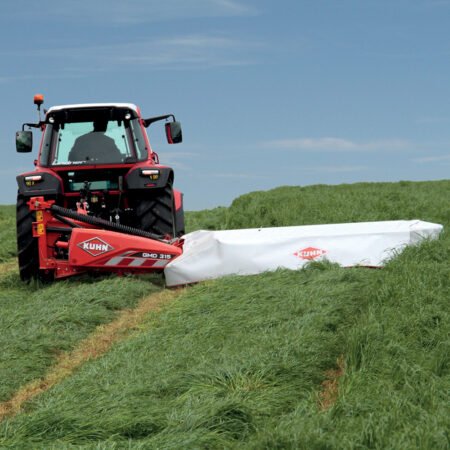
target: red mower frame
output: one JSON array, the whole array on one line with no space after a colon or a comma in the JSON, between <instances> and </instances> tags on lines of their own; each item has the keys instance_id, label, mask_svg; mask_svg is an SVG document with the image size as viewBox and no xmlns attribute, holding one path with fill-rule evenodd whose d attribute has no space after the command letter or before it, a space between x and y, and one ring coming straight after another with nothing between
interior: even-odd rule
<instances>
[{"instance_id":1,"label":"red mower frame","mask_svg":"<svg viewBox=\"0 0 450 450\"><path fill-rule=\"evenodd\" d=\"M36 212L36 222L33 222L33 237L38 240L39 262L39 269L47 275L53 274L55 278L62 278L82 273L91 270L109 272L114 272L120 275L127 273L144 273L162 271L169 262L182 254L183 239L162 240L144 236L131 235L122 232L102 229L94 223L86 223L99 221L87 215L86 210L80 207L76 213L56 206L52 200L47 201L42 197L32 197L28 203L30 210ZM61 241L61 236L70 234L70 239ZM127 231L144 233L131 229ZM70 219L63 216L70 215Z\"/></svg>"}]
</instances>

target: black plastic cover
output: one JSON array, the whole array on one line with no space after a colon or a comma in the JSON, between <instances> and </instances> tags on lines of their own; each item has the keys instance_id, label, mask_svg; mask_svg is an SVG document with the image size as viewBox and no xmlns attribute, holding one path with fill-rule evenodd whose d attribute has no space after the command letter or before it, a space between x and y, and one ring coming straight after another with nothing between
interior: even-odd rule
<instances>
[{"instance_id":1,"label":"black plastic cover","mask_svg":"<svg viewBox=\"0 0 450 450\"><path fill-rule=\"evenodd\" d=\"M20 194L27 197L38 196L55 196L62 195L62 188L60 180L55 176L47 172L32 172L20 175L16 177L18 185L18 189ZM35 176L37 175L41 175L43 179L39 181L28 187L25 182L25 176Z\"/></svg>"},{"instance_id":2,"label":"black plastic cover","mask_svg":"<svg viewBox=\"0 0 450 450\"><path fill-rule=\"evenodd\" d=\"M132 109L124 107L116 107L112 106L110 107L95 107L75 108L71 108L59 110L55 110L48 113L46 120L49 121L50 117L54 119L55 123L93 122L99 120L109 121L114 120L126 120L125 117L128 113L131 119L139 118L136 111Z\"/></svg>"},{"instance_id":3,"label":"black plastic cover","mask_svg":"<svg viewBox=\"0 0 450 450\"><path fill-rule=\"evenodd\" d=\"M144 189L161 188L166 186L170 178L174 179L173 178L173 171L170 167L164 168L148 166L150 167L140 167L135 169L128 173L126 180L126 186L127 190ZM150 177L141 175L141 171L146 169L155 170L159 170L159 177L157 180L153 179L150 179ZM153 185L155 186L148 186Z\"/></svg>"}]
</instances>

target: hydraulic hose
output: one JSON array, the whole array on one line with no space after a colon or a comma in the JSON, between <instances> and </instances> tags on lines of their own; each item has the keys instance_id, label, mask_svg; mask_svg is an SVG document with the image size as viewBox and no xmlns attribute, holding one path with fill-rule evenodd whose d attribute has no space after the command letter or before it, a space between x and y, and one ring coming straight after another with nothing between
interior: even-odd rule
<instances>
[{"instance_id":1,"label":"hydraulic hose","mask_svg":"<svg viewBox=\"0 0 450 450\"><path fill-rule=\"evenodd\" d=\"M81 222L100 227L107 230L148 238L162 242L167 243L167 241L161 238L161 236L135 228L112 222L96 217L78 213L74 211L52 204L49 210L61 216L73 219Z\"/></svg>"}]
</instances>

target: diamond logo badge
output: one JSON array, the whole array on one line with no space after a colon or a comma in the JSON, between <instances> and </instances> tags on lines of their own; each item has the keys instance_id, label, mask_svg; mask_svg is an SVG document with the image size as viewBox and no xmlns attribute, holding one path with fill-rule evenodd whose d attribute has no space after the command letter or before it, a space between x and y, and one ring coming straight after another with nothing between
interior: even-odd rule
<instances>
[{"instance_id":1,"label":"diamond logo badge","mask_svg":"<svg viewBox=\"0 0 450 450\"><path fill-rule=\"evenodd\" d=\"M326 251L321 249L311 247L307 247L294 253L294 255L302 259L309 260L315 259L316 258L326 253Z\"/></svg>"},{"instance_id":2,"label":"diamond logo badge","mask_svg":"<svg viewBox=\"0 0 450 450\"><path fill-rule=\"evenodd\" d=\"M77 246L91 255L95 257L106 253L114 250L114 247L97 237L95 237L77 244Z\"/></svg>"}]
</instances>

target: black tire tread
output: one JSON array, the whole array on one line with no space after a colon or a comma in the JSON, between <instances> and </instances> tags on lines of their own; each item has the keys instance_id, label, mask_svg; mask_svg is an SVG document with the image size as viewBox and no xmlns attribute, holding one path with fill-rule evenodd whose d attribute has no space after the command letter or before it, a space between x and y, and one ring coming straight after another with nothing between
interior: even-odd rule
<instances>
[{"instance_id":1,"label":"black tire tread","mask_svg":"<svg viewBox=\"0 0 450 450\"><path fill-rule=\"evenodd\" d=\"M179 237L183 236L185 233L184 211L183 206L182 205L175 213L176 223L176 236Z\"/></svg>"},{"instance_id":2,"label":"black tire tread","mask_svg":"<svg viewBox=\"0 0 450 450\"><path fill-rule=\"evenodd\" d=\"M37 240L32 236L32 223L35 222L35 211L30 211L26 198L19 194L17 198L16 209L17 246L18 250L19 273L22 281L28 282L34 278L38 278L39 274L39 257Z\"/></svg>"},{"instance_id":3,"label":"black tire tread","mask_svg":"<svg viewBox=\"0 0 450 450\"><path fill-rule=\"evenodd\" d=\"M175 235L175 228L174 205L172 185L168 184L163 188L153 191L151 198L145 198L138 200L136 207L136 214L140 229L149 232L154 233L161 236L168 235L173 238Z\"/></svg>"}]
</instances>

